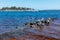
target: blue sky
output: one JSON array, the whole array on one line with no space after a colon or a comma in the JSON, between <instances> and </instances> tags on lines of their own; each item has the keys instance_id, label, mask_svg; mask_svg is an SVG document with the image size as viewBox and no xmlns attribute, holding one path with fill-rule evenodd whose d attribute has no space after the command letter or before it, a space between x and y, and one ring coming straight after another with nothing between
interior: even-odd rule
<instances>
[{"instance_id":1,"label":"blue sky","mask_svg":"<svg viewBox=\"0 0 60 40\"><path fill-rule=\"evenodd\" d=\"M55 9L60 9L60 0L0 0L0 8L3 7L8 7L13 6L22 7L26 7L38 9L42 10Z\"/></svg>"}]
</instances>

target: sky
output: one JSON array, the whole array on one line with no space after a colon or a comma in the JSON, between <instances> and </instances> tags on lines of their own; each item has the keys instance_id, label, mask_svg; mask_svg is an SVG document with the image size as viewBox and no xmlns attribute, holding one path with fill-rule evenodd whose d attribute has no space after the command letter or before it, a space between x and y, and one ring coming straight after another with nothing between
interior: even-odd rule
<instances>
[{"instance_id":1,"label":"sky","mask_svg":"<svg viewBox=\"0 0 60 40\"><path fill-rule=\"evenodd\" d=\"M9 7L13 6L20 7L25 7L37 9L42 10L47 10L51 9L52 10L56 9L60 9L60 0L0 0L0 8L5 7Z\"/></svg>"}]
</instances>

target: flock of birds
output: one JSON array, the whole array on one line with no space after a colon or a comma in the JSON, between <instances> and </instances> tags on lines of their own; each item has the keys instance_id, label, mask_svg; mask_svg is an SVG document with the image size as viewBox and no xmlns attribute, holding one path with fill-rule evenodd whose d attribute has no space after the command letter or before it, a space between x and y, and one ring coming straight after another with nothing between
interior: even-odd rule
<instances>
[{"instance_id":1,"label":"flock of birds","mask_svg":"<svg viewBox=\"0 0 60 40\"><path fill-rule=\"evenodd\" d=\"M32 27L36 27L36 26L41 29L44 28L45 24L47 26L49 26L52 21L56 20L56 18L50 18L46 19L42 18L43 19L38 19L37 21L33 22L29 22L25 23L25 26L28 26L32 28Z\"/></svg>"}]
</instances>

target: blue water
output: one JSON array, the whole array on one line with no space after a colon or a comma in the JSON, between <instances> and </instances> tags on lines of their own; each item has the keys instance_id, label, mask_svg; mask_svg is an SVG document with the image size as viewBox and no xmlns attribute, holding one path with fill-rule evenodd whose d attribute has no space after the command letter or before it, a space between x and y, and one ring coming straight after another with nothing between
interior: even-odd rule
<instances>
[{"instance_id":1,"label":"blue water","mask_svg":"<svg viewBox=\"0 0 60 40\"><path fill-rule=\"evenodd\" d=\"M8 20L9 21L13 20L21 22L22 21L22 22L25 21L26 21L26 20L29 16L29 18L33 18L32 17L37 19L40 18L50 18L48 17L53 18L59 18L60 16L60 12L52 12L46 11L34 12L25 12L27 11L23 12L15 11L11 11L5 12L7 11L4 11L0 12L0 22ZM25 19L23 20L21 19Z\"/></svg>"},{"instance_id":2,"label":"blue water","mask_svg":"<svg viewBox=\"0 0 60 40\"><path fill-rule=\"evenodd\" d=\"M53 11L43 11L37 12L33 11L35 12L29 11L0 11L0 33L5 33L3 32L9 31L16 28L13 28L17 26L22 27L20 26L24 25L25 22L32 21L31 18L39 19L40 18L46 18L44 19L49 18L59 18L60 20L59 16L60 18L60 11L57 12Z\"/></svg>"}]
</instances>

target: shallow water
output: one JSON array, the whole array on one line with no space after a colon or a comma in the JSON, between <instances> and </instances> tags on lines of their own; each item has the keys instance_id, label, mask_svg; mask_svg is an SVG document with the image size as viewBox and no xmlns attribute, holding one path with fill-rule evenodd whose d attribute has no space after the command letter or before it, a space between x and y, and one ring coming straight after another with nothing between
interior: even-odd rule
<instances>
[{"instance_id":1,"label":"shallow water","mask_svg":"<svg viewBox=\"0 0 60 40\"><path fill-rule=\"evenodd\" d=\"M60 19L59 16L60 18L60 12L50 12L52 11L48 12L50 11L45 11L35 12L31 12L25 11L23 12L19 11L21 12L17 11L4 11L0 12L0 34L3 34L7 32L15 31L17 26L19 28L17 30L22 27L24 27L24 23L26 22L30 22L35 21L38 19L45 18L45 19L50 18L56 18ZM31 29L33 30L28 30L27 33L29 31L30 32L41 35L42 33L42 35L51 37L56 38L60 38L60 34L58 37L58 33L60 33L60 26L56 26L52 24L51 27L50 25L51 30L46 29L45 28L43 32L38 31ZM58 20L56 21L52 22L57 25L60 25L60 20ZM57 34L50 34L50 32L53 33L53 32ZM57 32L54 31L55 29L56 31ZM21 32L20 32L20 33L24 34ZM18 34L13 34L16 35ZM32 18L33 18L33 19L32 20Z\"/></svg>"}]
</instances>

